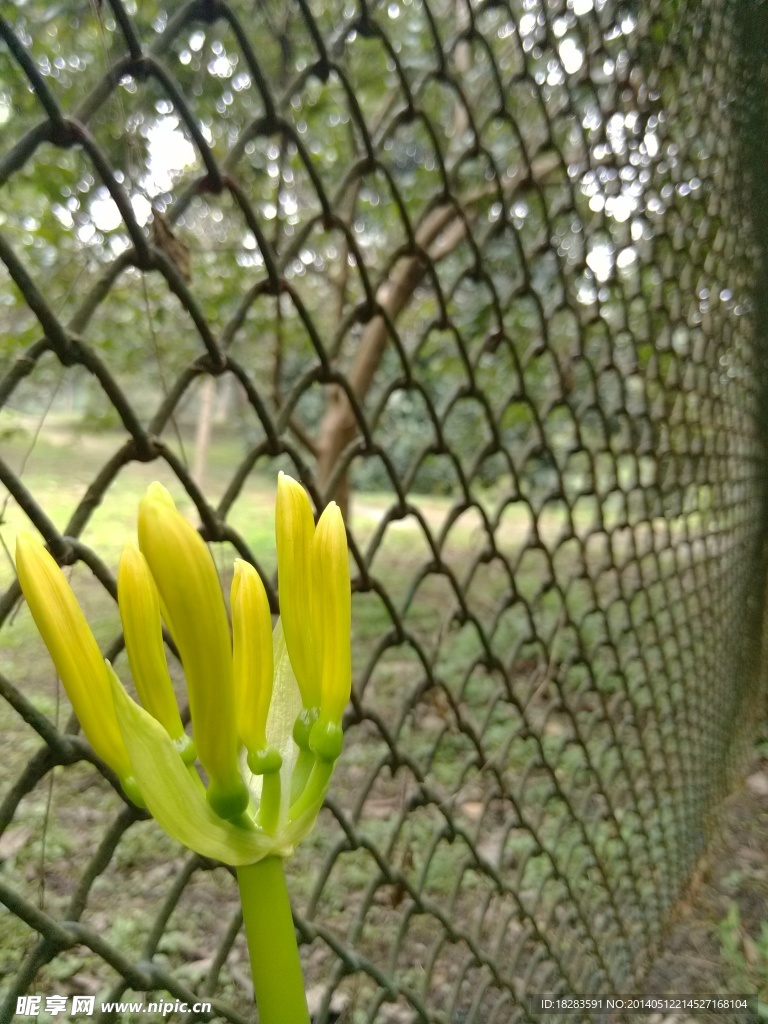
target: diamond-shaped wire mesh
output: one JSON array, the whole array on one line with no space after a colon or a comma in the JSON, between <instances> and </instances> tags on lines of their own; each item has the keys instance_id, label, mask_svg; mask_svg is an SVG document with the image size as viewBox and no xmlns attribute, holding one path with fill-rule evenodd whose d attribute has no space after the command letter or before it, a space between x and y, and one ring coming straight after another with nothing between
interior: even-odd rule
<instances>
[{"instance_id":1,"label":"diamond-shaped wire mesh","mask_svg":"<svg viewBox=\"0 0 768 1024\"><path fill-rule=\"evenodd\" d=\"M532 1020L528 995L636 991L702 850L765 694L761 665L765 454L760 243L765 93L765 6L750 0L634 3L611 0L231 0L168 4L93 0L92 4L24 4L0 14L0 149L3 369L0 385L4 544L22 527L38 529L71 578L120 673L125 662L113 600L116 557L132 526L132 496L155 477L167 483L209 542L225 578L235 553L261 568L276 612L271 512L277 469L299 475L319 508L335 495L345 506L353 556L354 688L342 761L316 831L287 867L315 1021L475 1023ZM235 883L226 869L184 852L127 802L77 732L19 595L9 556L0 603L4 750L2 797L3 1021L25 993L98 993L107 1001L145 992L185 1001L210 996L215 1020L254 1019ZM229 448L191 466L190 423L196 423L199 452L219 428ZM100 429L67 434L66 408Z\"/></svg>"}]
</instances>

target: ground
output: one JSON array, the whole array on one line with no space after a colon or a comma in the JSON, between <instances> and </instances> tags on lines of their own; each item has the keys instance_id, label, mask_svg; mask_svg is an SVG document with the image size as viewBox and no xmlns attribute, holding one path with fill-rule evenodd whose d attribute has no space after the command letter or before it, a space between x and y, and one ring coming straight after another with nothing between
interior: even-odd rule
<instances>
[{"instance_id":1,"label":"ground","mask_svg":"<svg viewBox=\"0 0 768 1024\"><path fill-rule=\"evenodd\" d=\"M371 647L392 629L392 617L375 590L356 593L353 656L356 678L364 679L363 719L350 727L350 742L334 781L333 806L355 825L354 843L346 843L330 807L289 866L292 895L335 941L379 964L391 964L394 919L404 927L395 966L401 982L418 988L424 979L414 968L434 945L434 918L410 915L406 888L387 883L369 849L385 851L387 862L437 908L460 920L483 914L493 898L486 878L470 871L466 844L446 834L434 808L409 803L417 787L406 764L393 775L377 719L421 767L434 791L455 796L456 817L468 835L478 828L477 851L491 864L506 869L522 894L535 894L552 869L546 858L532 855L526 829L511 830L498 802L484 800L485 778L466 772L470 731L480 736L489 761L499 751L529 813L540 790L567 779L578 810L585 766L564 714L550 708L555 669L564 666L559 686L578 714L590 719L596 708L571 671L574 639L562 621L590 597L580 585L573 545L561 537L565 517L556 509L542 511L535 525L540 546L524 549L534 524L522 503L508 506L495 533L496 543L515 565L515 588L547 643L518 645L512 682L515 696L542 742L550 773L531 768L531 743L498 680L479 670L465 674L476 658L476 634L453 616L444 576L421 579L420 568L433 557L419 523L426 520L434 537L442 533L451 505L449 499L420 498L417 513L393 521L377 536L392 495L363 494L353 505L353 529L366 565L399 610L398 617L429 658L437 685L425 687L423 664L406 643L394 643L369 667ZM136 820L115 836L115 853L93 880L81 921L135 962L149 954L191 986L209 985L245 1016L253 1007L244 942L236 933L237 898L233 878L221 869L188 871L185 856L150 822ZM764 728L745 781L723 809L720 833L699 869L646 985L646 994L760 993L768 1004L768 731ZM15 806L11 825L0 840L0 868L28 900L58 918L72 917L73 883L83 875L83 857L99 847L123 805L100 774L83 763L51 774ZM119 441L109 435L81 437L76 447L65 431L51 431L32 445L25 436L15 439L14 467L24 467L24 482L60 530ZM26 608L12 614L0 637L0 677L13 681L35 708L63 727L68 711ZM116 479L82 536L114 571L122 542L133 534L138 498L158 475L190 507L163 464L132 464ZM274 570L274 481L253 473L227 516L271 576ZM99 958L77 948L59 956L36 976L33 992L104 993L106 998L122 998L121 982ZM437 947L429 997L453 1024L461 1024L481 983L463 967L467 949L455 942ZM478 562L470 587L473 607L501 650L509 648L526 625L513 612L495 623L496 598L508 582L497 562ZM12 708L0 699L0 732L3 736L0 795L10 789L42 741ZM120 626L115 608L89 570L82 565L68 572L100 643L107 649ZM441 558L461 580L482 536L478 509L469 509L447 526ZM611 601L618 585L613 558L652 539L649 526L645 538L612 530L613 547L586 544L603 606ZM38 937L8 914L0 922L0 993ZM376 986L339 973L333 980L341 1024L368 1020ZM338 962L320 936L305 947L310 994L317 1002ZM241 451L237 441L218 441L209 473L209 496L221 498ZM27 523L18 507L0 498L0 541L11 551L16 530ZM379 1008L376 1024L400 1024L413 1018L402 1002ZM684 1024L716 1018L645 1014L630 1023ZM176 880L180 895L155 937L153 927ZM553 574L568 582L566 603L544 584ZM11 558L0 555L0 593L13 577ZM577 532L594 532L588 509L573 517ZM226 585L235 551L217 551ZM508 911L501 900L485 917L489 928ZM620 584L631 593L643 582L625 571ZM606 736L597 731L593 755L602 756ZM697 524L680 520L675 527L683 538ZM462 991L453 999L453 980L463 968ZM611 836L599 833L594 840L600 850ZM645 688L645 677L631 678L627 685ZM639 768L633 777L641 787L645 777ZM548 838L556 825L550 808ZM121 1024L140 1024L125 1014Z\"/></svg>"},{"instance_id":2,"label":"ground","mask_svg":"<svg viewBox=\"0 0 768 1024\"><path fill-rule=\"evenodd\" d=\"M760 994L758 1021L768 1020L768 741L768 726L764 725L745 779L724 805L719 833L700 863L687 898L681 905L665 947L648 976L645 988L646 995L664 994L699 995L719 992ZM723 1021L727 1018L700 1012L696 1014L658 1016L648 1024L679 1024L691 1018L696 1021ZM729 1018L746 1022L756 1018L752 1015Z\"/></svg>"}]
</instances>

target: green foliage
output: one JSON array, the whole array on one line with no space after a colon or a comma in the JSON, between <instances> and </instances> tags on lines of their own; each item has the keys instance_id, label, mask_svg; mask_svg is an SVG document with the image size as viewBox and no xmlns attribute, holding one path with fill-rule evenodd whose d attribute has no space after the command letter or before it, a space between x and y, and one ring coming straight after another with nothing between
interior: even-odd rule
<instances>
[{"instance_id":1,"label":"green foliage","mask_svg":"<svg viewBox=\"0 0 768 1024\"><path fill-rule=\"evenodd\" d=\"M568 375L588 402L595 375L612 362L647 362L663 381L677 353L642 346L648 331L646 302L630 313L631 335L613 337L606 325L626 315L631 272L616 272L600 291L601 318L579 317L596 288L593 271L576 277L578 263L589 262L583 223L600 183L591 171L574 191L551 149L553 134L565 157L582 160L584 141L572 120L548 121L500 12L491 6L478 12L478 25L509 88L499 95L489 52L470 36L462 86L484 146L476 152L454 89L435 71L442 59L431 19L420 4L377 6L371 22L355 21L356 46L337 46L332 55L342 72L306 74L318 54L299 5L231 3L259 52L249 51L227 20L174 22L174 10L157 0L124 4L136 37L150 55L149 74L123 77L117 90L98 92L124 54L126 42L108 4L19 3L9 14L10 22L63 115L86 113L87 128L115 176L101 181L90 156L78 145L63 149L44 142L14 171L0 218L0 227L58 318L76 325L134 401L140 417L150 418L169 380L203 352L193 319L159 274L119 265L134 241L108 190L120 188L132 206L135 232L152 239L152 209L168 217L180 242L190 247L191 293L214 334L240 321L243 299L267 271L266 255L231 194L208 186L207 152L238 186L277 260L277 268L304 305L322 343L345 370L355 357L362 330L348 314L366 299L362 270L375 289L393 252L404 250L420 219L449 187L465 204L473 231L432 267L397 322L399 343L391 339L366 400L376 453L353 464L354 486L391 490L393 472L422 492L449 493L468 477L484 488L504 477L515 490L525 478L533 501L542 501L559 489L557 469L570 480L567 457L581 446L631 451L648 442L621 420L622 407L641 420L647 411L637 388L628 393L610 373L597 384L605 417L584 409L579 434L555 401L568 398ZM318 362L314 342L293 301L266 294L249 303L229 349L257 381L272 381L263 398L278 405ZM88 428L113 426L114 415L95 380L83 372L60 394L53 360L44 360L31 383L13 393L14 407L29 410L49 387L54 409L76 411ZM22 141L41 119L42 107L9 53L0 52L0 130L5 150ZM39 336L39 326L16 288L0 289L0 353L17 356ZM516 190L512 210L502 218L499 185L533 155L549 162L546 197L538 187ZM294 413L307 435L315 437L327 403L324 387L306 390ZM311 10L319 30L333 35L351 14L339 0L317 0ZM577 112L596 138L604 129L592 92L572 84ZM611 263L626 233L610 216L591 240ZM264 434L239 393L230 409L251 444ZM351 240L321 217L320 195L351 228ZM447 5L440 10L441 32L462 31L461 12ZM417 117L402 112L403 80L417 99ZM646 274L637 297L650 299L662 282ZM282 98L280 123L269 128L270 104ZM528 73L551 71L534 49ZM368 151L362 117L378 162L362 166ZM687 445L680 429L668 438L674 449ZM571 365L581 345L585 358Z\"/></svg>"}]
</instances>

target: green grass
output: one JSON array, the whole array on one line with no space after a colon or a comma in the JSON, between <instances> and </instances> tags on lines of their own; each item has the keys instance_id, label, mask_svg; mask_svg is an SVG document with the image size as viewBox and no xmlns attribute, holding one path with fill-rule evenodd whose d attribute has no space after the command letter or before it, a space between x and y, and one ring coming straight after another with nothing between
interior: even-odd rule
<instances>
[{"instance_id":1,"label":"green grass","mask_svg":"<svg viewBox=\"0 0 768 1024\"><path fill-rule=\"evenodd\" d=\"M733 992L757 994L761 1003L760 1019L768 1019L768 921L761 921L759 933L751 936L741 919L738 903L734 902L730 904L728 912L719 922L717 930L721 946L721 955L730 973L730 980Z\"/></svg>"}]
</instances>

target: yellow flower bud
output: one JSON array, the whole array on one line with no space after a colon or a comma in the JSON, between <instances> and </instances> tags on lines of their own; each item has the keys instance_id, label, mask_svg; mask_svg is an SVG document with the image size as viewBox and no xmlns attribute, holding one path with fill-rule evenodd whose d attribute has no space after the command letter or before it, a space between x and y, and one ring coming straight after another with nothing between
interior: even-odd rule
<instances>
[{"instance_id":1,"label":"yellow flower bud","mask_svg":"<svg viewBox=\"0 0 768 1024\"><path fill-rule=\"evenodd\" d=\"M314 521L311 506L304 488L290 477L281 472L278 478L276 509L276 534L280 609L286 645L306 710L319 709L321 700L321 669L318 645L317 610L314 603L315 591L312 574L311 549L314 532Z\"/></svg>"},{"instance_id":2,"label":"yellow flower bud","mask_svg":"<svg viewBox=\"0 0 768 1024\"><path fill-rule=\"evenodd\" d=\"M95 752L118 776L129 795L133 796L135 788L131 775L131 765L115 713L107 666L71 588L59 566L37 538L23 531L16 540L16 565L19 582L36 625L52 657L55 667L85 734Z\"/></svg>"},{"instance_id":3,"label":"yellow flower bud","mask_svg":"<svg viewBox=\"0 0 768 1024\"><path fill-rule=\"evenodd\" d=\"M235 562L230 598L233 636L233 660L236 716L239 738L249 752L249 762L253 771L258 771L267 762L267 719L273 690L273 655L272 624L268 598L262 580L253 566L239 558ZM279 755L271 759L273 771L280 767Z\"/></svg>"},{"instance_id":4,"label":"yellow flower bud","mask_svg":"<svg viewBox=\"0 0 768 1024\"><path fill-rule=\"evenodd\" d=\"M192 763L195 758L195 746L185 733L168 670L162 633L160 605L156 587L145 558L137 547L129 543L123 550L118 569L118 601L130 668L142 705L164 726L176 745L186 763Z\"/></svg>"},{"instance_id":5,"label":"yellow flower bud","mask_svg":"<svg viewBox=\"0 0 768 1024\"><path fill-rule=\"evenodd\" d=\"M151 485L139 508L139 544L158 588L163 616L180 654L186 677L195 740L199 758L209 776L208 800L215 811L225 818L235 818L248 806L249 796L238 769L231 642L226 612L217 571L210 553L199 534L176 509L171 497L161 484Z\"/></svg>"},{"instance_id":6,"label":"yellow flower bud","mask_svg":"<svg viewBox=\"0 0 768 1024\"><path fill-rule=\"evenodd\" d=\"M317 608L319 612L318 635L321 642L321 692L320 719L338 724L350 697L351 687L351 593L347 539L341 511L335 502L331 502L322 513L313 539L311 552Z\"/></svg>"}]
</instances>

